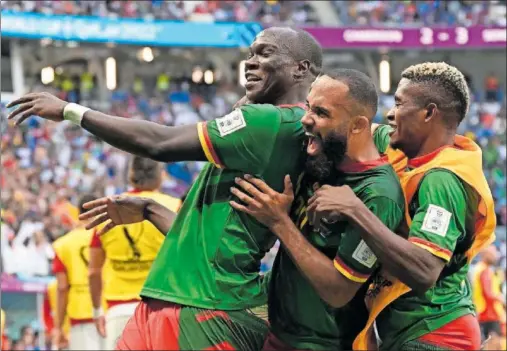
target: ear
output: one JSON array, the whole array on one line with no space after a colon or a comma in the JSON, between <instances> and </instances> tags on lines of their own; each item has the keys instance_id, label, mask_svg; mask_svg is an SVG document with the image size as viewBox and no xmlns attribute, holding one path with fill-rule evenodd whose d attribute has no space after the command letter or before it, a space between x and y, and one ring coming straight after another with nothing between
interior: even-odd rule
<instances>
[{"instance_id":1,"label":"ear","mask_svg":"<svg viewBox=\"0 0 507 351\"><path fill-rule=\"evenodd\" d=\"M435 103L431 103L427 105L425 109L426 110L425 121L427 122L434 118L435 117L438 111L438 108L436 104Z\"/></svg>"},{"instance_id":2,"label":"ear","mask_svg":"<svg viewBox=\"0 0 507 351\"><path fill-rule=\"evenodd\" d=\"M353 134L359 134L365 131L366 129L370 134L371 132L371 127L369 119L365 116L357 116L353 118L350 128L350 133Z\"/></svg>"},{"instance_id":3,"label":"ear","mask_svg":"<svg viewBox=\"0 0 507 351\"><path fill-rule=\"evenodd\" d=\"M302 80L307 74L310 69L311 64L310 63L308 60L303 60L299 62L298 61L296 68L296 70L294 74L294 78L297 80Z\"/></svg>"}]
</instances>

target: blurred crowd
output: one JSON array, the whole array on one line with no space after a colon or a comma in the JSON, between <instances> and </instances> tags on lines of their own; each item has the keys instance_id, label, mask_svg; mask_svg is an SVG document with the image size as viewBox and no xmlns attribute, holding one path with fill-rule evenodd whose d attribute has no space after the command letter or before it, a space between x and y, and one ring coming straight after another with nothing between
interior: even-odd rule
<instances>
[{"instance_id":1,"label":"blurred crowd","mask_svg":"<svg viewBox=\"0 0 507 351\"><path fill-rule=\"evenodd\" d=\"M128 18L135 18L171 20L202 21L245 22L257 21L262 23L297 24L309 23L315 20L310 7L306 1L278 1L274 0L256 1L251 0L243 1L228 0L222 1L181 1L147 0L140 1L128 0L124 1L114 0L99 0L95 1L77 0L24 0L20 1L2 0L2 8L14 11L34 12L44 14L61 14L86 15L115 18L121 17Z\"/></svg>"},{"instance_id":2,"label":"blurred crowd","mask_svg":"<svg viewBox=\"0 0 507 351\"><path fill-rule=\"evenodd\" d=\"M45 14L64 14L87 15L117 18L117 17L200 21L227 21L246 22L255 21L267 24L318 24L319 20L309 1L289 1L273 0L255 1L251 0L241 1L230 0L218 1L175 1L153 0L136 1L102 0L93 1L79 0L2 0L2 8L17 11L35 12ZM352 26L364 25L379 26L439 26L506 25L506 0L430 0L408 1L357 1L335 0L331 1L341 25Z\"/></svg>"},{"instance_id":3,"label":"blurred crowd","mask_svg":"<svg viewBox=\"0 0 507 351\"><path fill-rule=\"evenodd\" d=\"M464 26L483 25L490 26L495 25L506 26L506 0L495 1L477 0L472 1L442 0L404 1L354 1L334 0L333 4L339 16L341 24L348 26L394 26Z\"/></svg>"}]
</instances>

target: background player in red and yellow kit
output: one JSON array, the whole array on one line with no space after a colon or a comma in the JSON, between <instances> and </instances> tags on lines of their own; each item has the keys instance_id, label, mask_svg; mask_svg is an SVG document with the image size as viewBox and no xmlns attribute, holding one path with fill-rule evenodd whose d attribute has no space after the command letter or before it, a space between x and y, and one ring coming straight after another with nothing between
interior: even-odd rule
<instances>
[{"instance_id":1,"label":"background player in red and yellow kit","mask_svg":"<svg viewBox=\"0 0 507 351\"><path fill-rule=\"evenodd\" d=\"M469 139L455 135L458 126L467 112L469 103L469 89L462 72L446 63L424 63L407 68L403 73L395 95L395 107L388 116L393 129L379 131L393 148L399 148L408 158L408 168L399 175L408 206L406 210L406 225L399 229L401 237L388 228L358 200L352 191L344 187L332 187L319 193L314 210L323 215L333 212L343 214L363 229L360 233L381 263L383 269L366 295L371 314L366 328L353 345L355 349L365 349L374 319L382 342L381 349L392 350L426 350L445 349L476 350L480 347L480 333L471 297L471 289L467 276L470 262L479 249L494 239L495 216L492 196L481 168L482 154L478 146Z\"/></svg>"},{"instance_id":2,"label":"background player in red and yellow kit","mask_svg":"<svg viewBox=\"0 0 507 351\"><path fill-rule=\"evenodd\" d=\"M92 317L93 312L88 282L88 266L90 254L89 249L89 244L92 238L93 231L85 229L86 222L82 222L75 229L56 240L53 244L55 255L53 270L57 280L57 300L54 338L54 342L59 346L64 335L64 324L67 316L70 322L69 343L69 350L97 350L103 348L103 339L97 332ZM79 202L79 212L83 213L83 204L96 199L91 195L84 195Z\"/></svg>"},{"instance_id":3,"label":"background player in red and yellow kit","mask_svg":"<svg viewBox=\"0 0 507 351\"><path fill-rule=\"evenodd\" d=\"M495 246L491 245L481 253L481 260L475 268L473 282L473 300L478 314L478 318L483 335L483 340L490 339L484 346L484 350L501 350L503 337L502 324L505 323L505 301L500 291L501 284L494 270L499 258L499 253Z\"/></svg>"},{"instance_id":4,"label":"background player in red and yellow kit","mask_svg":"<svg viewBox=\"0 0 507 351\"><path fill-rule=\"evenodd\" d=\"M250 48L250 56L246 64L246 88L249 101L263 105L245 105L228 115L206 123L174 127L161 126L153 123L110 116L62 101L49 94L26 95L8 106L28 102L18 113L35 104L34 109L39 116L58 121L69 118L107 142L124 150L162 161L177 161L184 160L209 161L194 184L169 233L152 268L141 294L144 300L127 326L118 344L120 349L257 349L261 347L267 331L267 325L249 310L267 303L259 273L260 261L276 240L269 230L247 215L238 213L229 206L229 187L234 184L234 178L248 172L264 177L268 184L278 191L283 190L283 175L290 174L295 180L301 172L301 146L305 137L300 120L305 109L294 105L303 101L322 64L322 50L314 38L304 31L273 27L260 33Z\"/></svg>"},{"instance_id":5,"label":"background player in red and yellow kit","mask_svg":"<svg viewBox=\"0 0 507 351\"><path fill-rule=\"evenodd\" d=\"M117 340L140 300L139 294L154 260L164 239L164 234L155 228L150 222L144 222L113 228L102 228L103 235L99 236L96 230L87 244L91 247L89 268L90 272L90 289L95 311L95 320L99 333L106 338L105 349L110 350L114 349ZM130 185L134 188L127 194L153 199L174 212L178 211L180 200L158 192L162 179L162 167L158 162L135 156L132 161L129 171L129 177ZM102 271L107 258L110 268L102 290ZM103 296L107 302L108 310L105 316L100 306Z\"/></svg>"},{"instance_id":6,"label":"background player in red and yellow kit","mask_svg":"<svg viewBox=\"0 0 507 351\"><path fill-rule=\"evenodd\" d=\"M363 303L365 283L371 273L377 269L376 258L366 245L355 227L350 225L344 220L337 220L323 224L307 215L308 202L314 194L315 184L348 185L369 208L391 229L397 228L404 215L404 199L397 175L385 157L381 157L375 146L370 130L371 121L377 110L377 94L375 85L369 77L359 71L347 69L339 69L321 75L313 84L307 99L307 111L302 121L306 131L311 135L307 148L308 157L304 177L296 187L296 200L291 186L287 185L283 194L275 192L261 180L249 177L246 181L238 179L237 184L242 188L232 190L245 205L232 202L232 206L251 215L269 227L278 237L283 245L279 251L268 279L270 333L263 350L327 350L331 349L350 350L355 337L366 322L368 315ZM363 294L357 294L362 287Z\"/></svg>"}]
</instances>

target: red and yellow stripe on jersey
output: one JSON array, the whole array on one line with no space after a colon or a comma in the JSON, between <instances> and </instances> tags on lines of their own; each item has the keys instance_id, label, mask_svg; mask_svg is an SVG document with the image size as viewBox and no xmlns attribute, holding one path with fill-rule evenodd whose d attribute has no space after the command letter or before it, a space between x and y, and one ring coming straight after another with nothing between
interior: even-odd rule
<instances>
[{"instance_id":1,"label":"red and yellow stripe on jersey","mask_svg":"<svg viewBox=\"0 0 507 351\"><path fill-rule=\"evenodd\" d=\"M197 126L199 139L203 150L205 154L208 161L214 165L219 168L224 168L224 165L221 161L213 147L211 140L208 133L206 122L201 122L197 124Z\"/></svg>"},{"instance_id":2,"label":"red and yellow stripe on jersey","mask_svg":"<svg viewBox=\"0 0 507 351\"><path fill-rule=\"evenodd\" d=\"M414 237L410 237L408 240L414 244L428 251L434 255L441 258L446 262L449 262L452 256L452 252L437 245L433 243L420 238Z\"/></svg>"},{"instance_id":3,"label":"red and yellow stripe on jersey","mask_svg":"<svg viewBox=\"0 0 507 351\"><path fill-rule=\"evenodd\" d=\"M345 264L337 255L334 259L334 265L337 270L346 277L350 280L355 282L362 283L366 282L368 279L370 275L368 274L361 274Z\"/></svg>"},{"instance_id":4,"label":"red and yellow stripe on jersey","mask_svg":"<svg viewBox=\"0 0 507 351\"><path fill-rule=\"evenodd\" d=\"M89 246L103 249L109 265L108 275L103 287L103 296L107 302L108 308L116 305L140 300L140 292L156 256L164 240L166 233L160 233L153 224L147 221L116 227L99 237L94 233L89 242ZM144 191L134 191L126 193L129 195L149 198L156 201L176 213L180 206L180 200L158 192Z\"/></svg>"}]
</instances>

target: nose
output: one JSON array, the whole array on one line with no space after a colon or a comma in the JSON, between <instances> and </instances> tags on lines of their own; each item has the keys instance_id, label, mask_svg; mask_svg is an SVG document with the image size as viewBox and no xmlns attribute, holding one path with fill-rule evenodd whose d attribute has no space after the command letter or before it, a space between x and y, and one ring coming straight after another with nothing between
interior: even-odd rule
<instances>
[{"instance_id":1,"label":"nose","mask_svg":"<svg viewBox=\"0 0 507 351\"><path fill-rule=\"evenodd\" d=\"M315 124L313 119L311 115L312 114L311 111L307 111L304 115L301 120L302 124L304 125L307 130L311 130L311 127Z\"/></svg>"},{"instance_id":2,"label":"nose","mask_svg":"<svg viewBox=\"0 0 507 351\"><path fill-rule=\"evenodd\" d=\"M245 69L246 71L251 70L253 70L259 67L257 66L259 65L257 60L254 55L252 57L248 59L245 63Z\"/></svg>"},{"instance_id":3,"label":"nose","mask_svg":"<svg viewBox=\"0 0 507 351\"><path fill-rule=\"evenodd\" d=\"M395 121L395 112L394 107L390 109L387 113L386 117L388 121L393 122Z\"/></svg>"}]
</instances>

